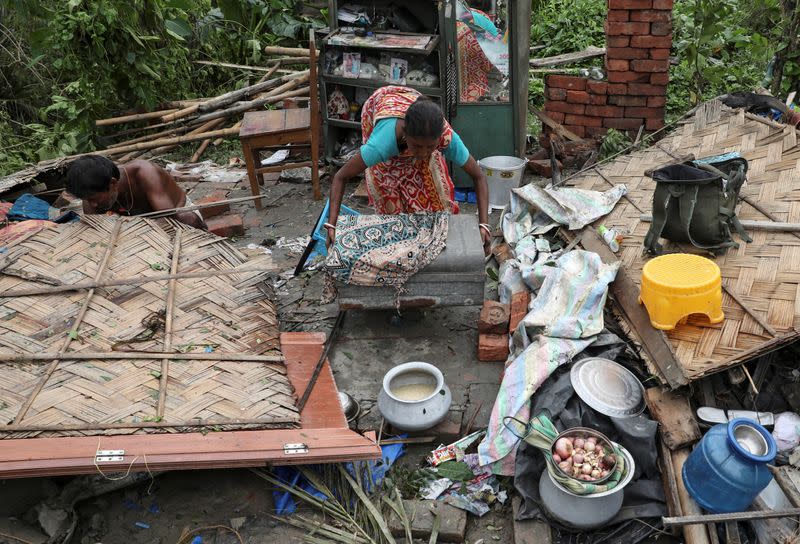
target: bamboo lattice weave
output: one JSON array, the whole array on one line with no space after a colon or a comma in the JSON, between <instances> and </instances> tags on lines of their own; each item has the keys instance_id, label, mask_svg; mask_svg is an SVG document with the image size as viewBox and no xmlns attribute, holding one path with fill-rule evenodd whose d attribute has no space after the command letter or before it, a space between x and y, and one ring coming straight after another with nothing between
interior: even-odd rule
<instances>
[{"instance_id":1,"label":"bamboo lattice weave","mask_svg":"<svg viewBox=\"0 0 800 544\"><path fill-rule=\"evenodd\" d=\"M225 240L172 221L93 216L78 223L54 226L8 243L8 254L16 256L0 273L0 292L49 285L54 281L69 284L95 279L116 220L123 222L101 279L108 280L162 275L170 270L176 229L181 229L177 273L247 268L240 274L175 280L171 351L220 354L222 360L172 360L165 380L161 380L162 359L69 360L69 352L106 353L113 351L163 352L168 281L95 288L84 317L70 340L64 355L38 393L33 396L53 362L0 363L0 423L6 426L0 437L52 436L197 430L200 425L223 429L290 427L300 422L295 396L283 363L237 362L236 354L280 356L279 331L276 309L265 281L270 268L270 256L262 255L249 259ZM90 291L86 290L0 299L0 354L55 353L62 347ZM166 384L162 418L157 417L160 380Z\"/></svg>"},{"instance_id":2,"label":"bamboo lattice weave","mask_svg":"<svg viewBox=\"0 0 800 544\"><path fill-rule=\"evenodd\" d=\"M650 225L639 217L651 212L655 182L643 173L689 153L699 158L730 152L740 152L749 162L748 181L740 193L772 216L768 217L749 203L741 201L738 212L740 219L764 221L800 222L800 149L797 145L797 133L793 128L764 120L738 110L731 110L716 100L702 105L695 115L654 146L622 157L598 167L607 180L592 170L571 180L570 186L605 191L613 184L626 184L628 201L623 198L609 216L599 221L625 235L622 247L617 255L638 286L642 268L648 257L643 254L643 239ZM754 240L715 258L721 269L724 287L737 295L742 304L723 291L724 322L711 326L702 318L691 317L667 334L685 375L691 380L748 360L797 338L800 321L800 237L788 232L772 232L753 230L748 233ZM665 252L684 251L688 246L666 243ZM753 313L775 330L775 336L760 326Z\"/></svg>"}]
</instances>

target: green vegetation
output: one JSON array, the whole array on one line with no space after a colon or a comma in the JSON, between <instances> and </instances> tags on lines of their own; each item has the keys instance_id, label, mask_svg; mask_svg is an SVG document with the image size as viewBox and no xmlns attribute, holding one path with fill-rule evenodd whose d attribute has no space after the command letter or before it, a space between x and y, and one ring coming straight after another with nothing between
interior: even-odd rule
<instances>
[{"instance_id":1,"label":"green vegetation","mask_svg":"<svg viewBox=\"0 0 800 544\"><path fill-rule=\"evenodd\" d=\"M164 101L215 94L246 84L246 76L229 70L197 65L193 61L202 59L243 64L260 63L263 46L286 40L294 42L313 21L300 15L301 4L292 0L12 0L1 0L0 5L0 175L16 170L26 163L60 155L91 150L105 143L93 124L95 120L134 107L154 108Z\"/></svg>"}]
</instances>

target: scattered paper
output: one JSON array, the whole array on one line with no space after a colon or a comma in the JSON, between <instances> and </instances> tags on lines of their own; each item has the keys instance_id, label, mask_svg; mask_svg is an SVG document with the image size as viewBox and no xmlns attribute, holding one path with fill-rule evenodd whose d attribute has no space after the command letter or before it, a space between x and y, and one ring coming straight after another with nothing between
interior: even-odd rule
<instances>
[{"instance_id":1,"label":"scattered paper","mask_svg":"<svg viewBox=\"0 0 800 544\"><path fill-rule=\"evenodd\" d=\"M261 161L262 166L268 166L277 164L284 161L289 155L289 149L280 149L274 153L269 157Z\"/></svg>"}]
</instances>

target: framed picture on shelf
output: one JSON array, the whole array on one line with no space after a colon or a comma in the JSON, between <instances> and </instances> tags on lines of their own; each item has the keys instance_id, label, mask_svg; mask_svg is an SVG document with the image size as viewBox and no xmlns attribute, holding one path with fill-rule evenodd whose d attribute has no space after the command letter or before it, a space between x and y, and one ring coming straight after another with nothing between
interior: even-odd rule
<instances>
[{"instance_id":1,"label":"framed picture on shelf","mask_svg":"<svg viewBox=\"0 0 800 544\"><path fill-rule=\"evenodd\" d=\"M357 52L356 53L350 52L345 52L343 55L343 77L355 79L359 77L361 64L361 54Z\"/></svg>"},{"instance_id":2,"label":"framed picture on shelf","mask_svg":"<svg viewBox=\"0 0 800 544\"><path fill-rule=\"evenodd\" d=\"M404 85L406 84L406 76L408 72L408 61L404 59L391 57L389 82L393 84Z\"/></svg>"}]
</instances>

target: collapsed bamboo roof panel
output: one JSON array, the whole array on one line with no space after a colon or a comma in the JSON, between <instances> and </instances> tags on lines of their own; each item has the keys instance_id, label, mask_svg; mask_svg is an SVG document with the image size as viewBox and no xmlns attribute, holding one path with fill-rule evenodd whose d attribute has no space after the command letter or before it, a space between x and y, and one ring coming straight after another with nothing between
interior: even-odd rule
<instances>
[{"instance_id":1,"label":"collapsed bamboo roof panel","mask_svg":"<svg viewBox=\"0 0 800 544\"><path fill-rule=\"evenodd\" d=\"M650 225L640 217L651 214L655 182L643 173L691 152L697 158L731 152L739 152L749 161L748 180L741 193L744 197L737 213L742 220L800 222L800 150L794 128L768 121L739 110L731 110L714 100L701 106L695 116L651 147L620 158L570 180L573 186L604 191L614 184L626 183L628 194L602 222L624 234L622 249L616 254L638 287L642 268L647 259L642 244ZM690 381L751 359L800 338L800 233L753 230L749 233L753 241L716 258L722 273L724 322L711 326L701 317L693 316L666 334L683 375ZM665 247L666 251L686 251L687 247L669 243Z\"/></svg>"},{"instance_id":2,"label":"collapsed bamboo roof panel","mask_svg":"<svg viewBox=\"0 0 800 544\"><path fill-rule=\"evenodd\" d=\"M77 223L51 227L11 243L10 249L25 249L7 269L26 272L30 268L70 284L100 279L133 279L134 283L51 294L2 297L3 292L45 285L40 282L0 273L0 354L65 353L60 360L39 362L0 362L0 416L1 438L181 431L207 427L227 429L287 427L299 422L294 393L283 363L274 362L280 355L278 315L266 280L272 264L268 255L249 259L223 239L172 221L130 218L93 217ZM69 360L69 353L101 354L121 351L207 353L219 360L105 359ZM250 270L225 276L141 282L139 278L160 276L172 270L182 273L240 268ZM271 355L265 362L237 361L237 355ZM174 304L166 306L171 291ZM168 342L164 331L172 329Z\"/></svg>"}]
</instances>

